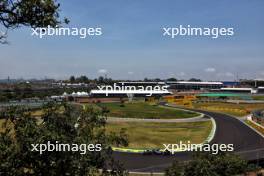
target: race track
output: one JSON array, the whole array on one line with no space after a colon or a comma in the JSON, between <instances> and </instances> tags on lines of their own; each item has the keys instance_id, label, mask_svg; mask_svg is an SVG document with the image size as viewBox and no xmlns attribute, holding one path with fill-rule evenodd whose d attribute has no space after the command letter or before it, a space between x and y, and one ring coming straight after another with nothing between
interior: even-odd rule
<instances>
[{"instance_id":1,"label":"race track","mask_svg":"<svg viewBox=\"0 0 264 176\"><path fill-rule=\"evenodd\" d=\"M254 160L259 158L264 159L264 138L257 133L242 122L240 120L225 114L197 110L197 112L200 112L215 119L217 128L215 135L211 143L224 144L234 144L234 148L236 153L240 155L244 158L250 160ZM135 172L161 172L171 164L173 160L178 160L182 161L191 159L192 153L190 152L180 152L172 156L147 155L132 153L113 152L114 158L124 164L124 166L128 171Z\"/></svg>"}]
</instances>

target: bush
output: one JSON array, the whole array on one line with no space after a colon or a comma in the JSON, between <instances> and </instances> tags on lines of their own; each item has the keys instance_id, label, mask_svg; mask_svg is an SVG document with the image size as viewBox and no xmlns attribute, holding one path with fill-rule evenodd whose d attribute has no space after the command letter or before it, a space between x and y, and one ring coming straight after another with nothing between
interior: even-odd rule
<instances>
[{"instance_id":1,"label":"bush","mask_svg":"<svg viewBox=\"0 0 264 176\"><path fill-rule=\"evenodd\" d=\"M247 172L249 166L247 162L239 157L239 156L229 153L219 153L218 155L214 155L209 153L202 152L197 154L196 154L192 160L186 163L184 163L174 162L172 166L167 169L165 173L166 176L220 176L229 176L242 174Z\"/></svg>"},{"instance_id":2,"label":"bush","mask_svg":"<svg viewBox=\"0 0 264 176\"><path fill-rule=\"evenodd\" d=\"M108 149L113 144L127 145L125 132L121 130L120 134L113 133L110 135L106 134L105 129L106 120L105 116L105 112L99 111L89 108L85 109L66 104L58 105L51 103L43 107L44 112L40 121L30 115L30 111L16 107L9 108L2 114L12 125L5 125L0 133L0 175L4 175L9 176L14 175L18 176L31 175L81 175L113 175L117 176L126 175L126 171L112 158L112 151ZM54 151L45 152L41 154L36 151L32 151L32 144L47 144L49 140L53 145L58 141L62 144L101 144L101 151L93 152L86 151L86 154L81 154L80 151L72 151L58 152ZM103 174L99 174L101 170Z\"/></svg>"}]
</instances>

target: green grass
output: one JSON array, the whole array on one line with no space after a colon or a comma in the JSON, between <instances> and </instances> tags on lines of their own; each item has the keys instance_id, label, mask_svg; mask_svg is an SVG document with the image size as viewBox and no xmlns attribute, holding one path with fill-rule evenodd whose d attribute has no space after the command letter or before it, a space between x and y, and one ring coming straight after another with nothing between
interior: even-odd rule
<instances>
[{"instance_id":1,"label":"green grass","mask_svg":"<svg viewBox=\"0 0 264 176\"><path fill-rule=\"evenodd\" d=\"M138 148L142 149L149 148L163 148L163 144L176 144L181 141L186 142L190 141L192 143L201 143L205 141L208 136L212 128L212 125L211 121L202 121L204 122L199 122L177 123L153 123L131 122L123 122L107 123L106 128L107 132L120 132L121 128L125 128L128 135L129 143L128 148Z\"/></svg>"},{"instance_id":2,"label":"green grass","mask_svg":"<svg viewBox=\"0 0 264 176\"><path fill-rule=\"evenodd\" d=\"M262 134L264 135L264 128L262 128L248 120L245 121L245 122L252 127Z\"/></svg>"},{"instance_id":3,"label":"green grass","mask_svg":"<svg viewBox=\"0 0 264 176\"><path fill-rule=\"evenodd\" d=\"M171 108L165 108L160 106L154 105L152 105L148 103L140 103L136 102L138 103L125 103L125 106L123 107L120 106L120 103L102 103L98 105L107 107L110 111L108 115L108 116L113 117L134 118L156 119L170 119L189 118L194 117L199 115L199 114L192 112L185 111Z\"/></svg>"}]
</instances>

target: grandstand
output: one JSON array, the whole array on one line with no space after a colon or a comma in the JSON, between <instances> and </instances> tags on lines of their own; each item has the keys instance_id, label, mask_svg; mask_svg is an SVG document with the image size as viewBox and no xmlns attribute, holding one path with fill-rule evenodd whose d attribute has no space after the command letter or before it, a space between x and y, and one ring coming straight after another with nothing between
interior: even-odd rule
<instances>
[{"instance_id":1,"label":"grandstand","mask_svg":"<svg viewBox=\"0 0 264 176\"><path fill-rule=\"evenodd\" d=\"M185 90L202 90L219 89L221 88L225 85L221 82L199 82L183 81L167 81L166 84L170 86L170 89Z\"/></svg>"}]
</instances>

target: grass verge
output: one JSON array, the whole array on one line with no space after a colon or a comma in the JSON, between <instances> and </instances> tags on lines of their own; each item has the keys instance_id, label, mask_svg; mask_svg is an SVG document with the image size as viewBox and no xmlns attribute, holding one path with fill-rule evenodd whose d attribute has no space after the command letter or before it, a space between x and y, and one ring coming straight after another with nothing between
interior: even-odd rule
<instances>
[{"instance_id":1,"label":"grass verge","mask_svg":"<svg viewBox=\"0 0 264 176\"><path fill-rule=\"evenodd\" d=\"M120 103L102 103L98 105L103 106L105 106L110 111L108 115L108 116L113 117L134 118L158 119L170 119L189 118L199 116L200 114L193 112L185 111L177 109L168 108L164 108L157 105L153 105L146 103L139 102L135 103L125 103L123 107Z\"/></svg>"},{"instance_id":2,"label":"grass verge","mask_svg":"<svg viewBox=\"0 0 264 176\"><path fill-rule=\"evenodd\" d=\"M211 121L203 121L199 122L175 123L153 123L131 122L121 122L109 123L105 126L108 133L113 132L119 132L123 128L125 128L128 135L129 144L128 148L146 149L149 148L163 148L163 144L176 144L181 141L186 143L189 141L196 144L204 142L210 133L212 128L212 124Z\"/></svg>"},{"instance_id":3,"label":"grass verge","mask_svg":"<svg viewBox=\"0 0 264 176\"><path fill-rule=\"evenodd\" d=\"M264 128L262 128L259 126L253 123L249 120L244 121L250 126L257 130L259 132L264 135Z\"/></svg>"}]
</instances>

